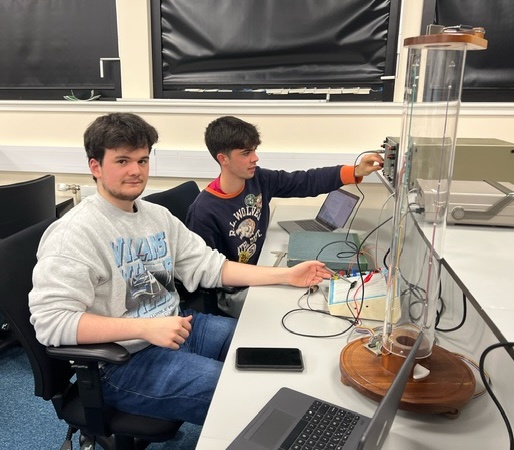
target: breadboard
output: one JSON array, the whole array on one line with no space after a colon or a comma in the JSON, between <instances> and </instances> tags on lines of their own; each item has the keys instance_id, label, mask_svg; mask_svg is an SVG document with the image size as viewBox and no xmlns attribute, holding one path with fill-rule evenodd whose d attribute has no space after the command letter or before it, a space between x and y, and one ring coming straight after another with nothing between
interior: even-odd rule
<instances>
[{"instance_id":1,"label":"breadboard","mask_svg":"<svg viewBox=\"0 0 514 450\"><path fill-rule=\"evenodd\" d=\"M386 277L384 273L380 272L372 275L368 282L364 282L364 299L363 294L362 282L370 274L365 274L362 278L359 276L347 277L335 277L330 280L329 287L328 307L330 314L338 316L349 317L358 317L361 319L383 321L385 315L387 283ZM399 301L395 299L393 320L396 320L400 312L399 305Z\"/></svg>"}]
</instances>

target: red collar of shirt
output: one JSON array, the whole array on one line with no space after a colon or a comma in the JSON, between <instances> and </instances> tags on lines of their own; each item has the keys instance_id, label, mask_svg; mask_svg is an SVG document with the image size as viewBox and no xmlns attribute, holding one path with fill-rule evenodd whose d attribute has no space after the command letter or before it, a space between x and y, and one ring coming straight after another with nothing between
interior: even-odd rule
<instances>
[{"instance_id":1,"label":"red collar of shirt","mask_svg":"<svg viewBox=\"0 0 514 450\"><path fill-rule=\"evenodd\" d=\"M222 194L224 194L226 193L222 191L220 184L220 175L219 177L212 181L209 185L209 187L213 190Z\"/></svg>"}]
</instances>

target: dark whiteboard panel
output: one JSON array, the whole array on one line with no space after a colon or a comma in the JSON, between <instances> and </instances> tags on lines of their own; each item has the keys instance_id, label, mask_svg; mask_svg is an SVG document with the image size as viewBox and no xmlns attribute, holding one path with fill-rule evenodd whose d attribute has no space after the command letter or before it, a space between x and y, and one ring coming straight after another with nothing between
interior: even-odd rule
<instances>
[{"instance_id":1,"label":"dark whiteboard panel","mask_svg":"<svg viewBox=\"0 0 514 450\"><path fill-rule=\"evenodd\" d=\"M63 91L70 95L70 89L80 90L84 89L111 90L115 89L113 64L105 63L105 78L100 77L99 61L100 57L118 57L116 13L115 0L1 0L0 5L0 57L3 65L0 71L0 97L5 98L10 90L25 92Z\"/></svg>"},{"instance_id":2,"label":"dark whiteboard panel","mask_svg":"<svg viewBox=\"0 0 514 450\"><path fill-rule=\"evenodd\" d=\"M239 90L264 88L325 87L370 87L377 92L383 92L384 83L381 77L395 74L399 4L397 0L157 0L153 4L153 21L154 67L157 95L166 91L197 88Z\"/></svg>"}]
</instances>

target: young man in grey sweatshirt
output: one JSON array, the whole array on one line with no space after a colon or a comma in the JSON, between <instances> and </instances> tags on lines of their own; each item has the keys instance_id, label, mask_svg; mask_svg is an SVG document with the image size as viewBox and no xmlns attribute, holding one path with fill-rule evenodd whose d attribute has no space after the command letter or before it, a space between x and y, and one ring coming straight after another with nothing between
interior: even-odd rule
<instances>
[{"instance_id":1,"label":"young man in grey sweatshirt","mask_svg":"<svg viewBox=\"0 0 514 450\"><path fill-rule=\"evenodd\" d=\"M192 292L198 287L243 286L274 284L309 286L331 276L322 263L314 261L290 268L274 268L235 263L206 245L202 238L190 231L164 207L138 199L147 184L149 172L149 154L158 137L157 131L140 117L130 113L115 113L99 117L88 127L83 137L91 172L97 184L97 194L87 198L47 229L40 243L29 301L31 320L41 344L55 346L118 341L132 353L132 359L124 365L105 364L100 371L106 403L116 408L137 414L203 424L236 324L235 319L180 310L173 278L177 278Z\"/></svg>"}]
</instances>

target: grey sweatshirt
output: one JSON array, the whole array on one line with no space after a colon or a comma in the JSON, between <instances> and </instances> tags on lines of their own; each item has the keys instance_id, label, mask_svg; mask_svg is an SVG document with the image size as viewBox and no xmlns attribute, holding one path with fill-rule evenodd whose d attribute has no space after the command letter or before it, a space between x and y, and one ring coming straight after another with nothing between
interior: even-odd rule
<instances>
[{"instance_id":1,"label":"grey sweatshirt","mask_svg":"<svg viewBox=\"0 0 514 450\"><path fill-rule=\"evenodd\" d=\"M180 280L188 290L193 291L200 285L208 288L221 286L221 270L225 259L223 255L207 246L199 236L191 232L164 207L141 200L136 200L137 213L126 213L108 202L98 194L85 199L62 218L52 224L42 237L37 254L38 261L33 274L33 288L29 296L31 322L35 327L37 338L43 345L77 345L77 329L80 318L84 312L111 317L158 317L178 314L179 297L174 284L174 277ZM147 346L147 342L134 340L121 343L133 353Z\"/></svg>"}]
</instances>

